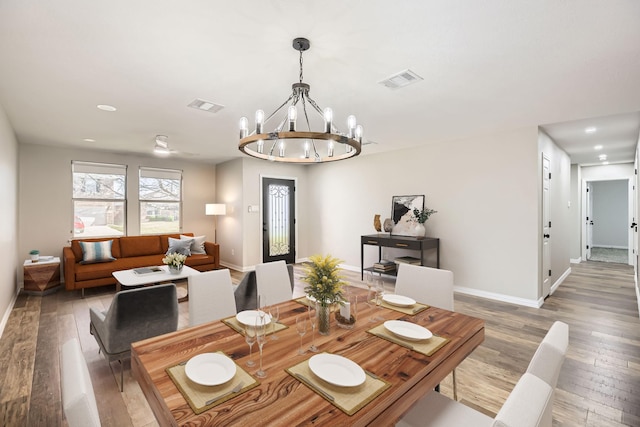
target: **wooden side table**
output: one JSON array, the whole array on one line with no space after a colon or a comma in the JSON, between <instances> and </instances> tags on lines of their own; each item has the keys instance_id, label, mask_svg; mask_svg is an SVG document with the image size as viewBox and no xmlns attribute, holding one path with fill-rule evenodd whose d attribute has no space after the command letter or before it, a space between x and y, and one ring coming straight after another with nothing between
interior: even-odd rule
<instances>
[{"instance_id":1,"label":"wooden side table","mask_svg":"<svg viewBox=\"0 0 640 427\"><path fill-rule=\"evenodd\" d=\"M30 260L25 260L23 268L24 274L24 291L29 294L44 295L54 292L60 287L60 257L53 257L50 259L41 259L35 263Z\"/></svg>"}]
</instances>

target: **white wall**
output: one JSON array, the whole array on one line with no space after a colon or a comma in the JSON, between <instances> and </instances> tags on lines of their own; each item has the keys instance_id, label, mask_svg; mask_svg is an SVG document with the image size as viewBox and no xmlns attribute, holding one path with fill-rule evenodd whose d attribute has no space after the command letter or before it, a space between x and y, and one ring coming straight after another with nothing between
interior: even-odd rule
<instances>
[{"instance_id":1,"label":"white wall","mask_svg":"<svg viewBox=\"0 0 640 427\"><path fill-rule=\"evenodd\" d=\"M390 216L392 195L426 194L426 206L438 210L426 223L427 235L441 238L441 267L454 271L456 287L483 294L506 296L520 302L536 301L539 297L538 200L538 128L531 127L498 134L380 154L363 156L343 162L319 165L309 169L309 189L314 196L309 207L314 217L310 252L332 253L351 266L360 267L360 235L374 233L373 216L380 213L383 218ZM377 251L369 250L365 264L377 257Z\"/></svg>"},{"instance_id":2,"label":"white wall","mask_svg":"<svg viewBox=\"0 0 640 427\"><path fill-rule=\"evenodd\" d=\"M139 235L139 207L137 202L138 166L179 169L183 170L183 186L182 231L207 235L207 240L213 241L214 229L213 218L205 215L205 204L215 202L215 165L183 161L178 159L137 156L111 153L102 151L61 148L32 144L19 144L20 179L18 259L26 258L30 249L39 249L41 254L61 256L62 250L72 236L72 221L73 217L71 161L76 160L122 164L128 165L127 188L128 195L127 212L127 235ZM21 269L18 278L23 278Z\"/></svg>"},{"instance_id":3,"label":"white wall","mask_svg":"<svg viewBox=\"0 0 640 427\"><path fill-rule=\"evenodd\" d=\"M0 104L0 152L0 183L0 218L0 257L3 261L3 268L0 268L0 335L1 335L9 315L13 302L18 290L16 277L18 271L22 271L22 262L17 253L18 242L17 223L18 199L18 144L13 131L4 110Z\"/></svg>"},{"instance_id":4,"label":"white wall","mask_svg":"<svg viewBox=\"0 0 640 427\"><path fill-rule=\"evenodd\" d=\"M593 228L593 247L628 248L629 212L629 193L628 180L609 180L607 181L597 181L592 183L592 193L593 207L592 218L594 222Z\"/></svg>"},{"instance_id":5,"label":"white wall","mask_svg":"<svg viewBox=\"0 0 640 427\"><path fill-rule=\"evenodd\" d=\"M582 247L582 207L581 202L582 170L580 166L576 164L571 164L571 192L570 196L571 206L570 213L571 211L570 227L571 231L570 244L570 257L573 262L579 263L581 259Z\"/></svg>"}]
</instances>

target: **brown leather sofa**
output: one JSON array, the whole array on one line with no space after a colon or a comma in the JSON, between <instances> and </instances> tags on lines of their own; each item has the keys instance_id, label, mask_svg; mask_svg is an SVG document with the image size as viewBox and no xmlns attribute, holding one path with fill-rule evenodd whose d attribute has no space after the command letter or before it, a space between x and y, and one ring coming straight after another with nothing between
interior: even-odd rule
<instances>
[{"instance_id":1,"label":"brown leather sofa","mask_svg":"<svg viewBox=\"0 0 640 427\"><path fill-rule=\"evenodd\" d=\"M113 271L125 270L135 268L162 265L162 260L169 247L168 238L180 239L180 234L166 234L164 235L142 236L131 236L108 238L82 239L72 240L71 245L63 248L65 289L70 290L82 289L115 284L116 280L112 275ZM89 264L81 264L83 256L80 241L91 242L113 240L111 250L114 261ZM207 271L220 268L219 259L219 245L211 242L204 242L206 254L193 254L187 257L185 265L200 271ZM193 236L193 233L181 233L182 235Z\"/></svg>"}]
</instances>

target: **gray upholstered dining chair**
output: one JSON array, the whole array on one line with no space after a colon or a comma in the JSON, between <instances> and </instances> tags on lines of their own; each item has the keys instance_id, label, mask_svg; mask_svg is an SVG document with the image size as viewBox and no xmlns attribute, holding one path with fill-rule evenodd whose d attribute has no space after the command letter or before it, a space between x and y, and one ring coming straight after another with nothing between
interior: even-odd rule
<instances>
[{"instance_id":1,"label":"gray upholstered dining chair","mask_svg":"<svg viewBox=\"0 0 640 427\"><path fill-rule=\"evenodd\" d=\"M395 293L401 295L409 297L419 302L451 311L454 311L454 276L452 271L402 263L399 266L395 287ZM453 394L454 400L457 400L457 390L456 371L455 368L452 372ZM439 392L439 384L435 389Z\"/></svg>"},{"instance_id":2,"label":"gray upholstered dining chair","mask_svg":"<svg viewBox=\"0 0 640 427\"><path fill-rule=\"evenodd\" d=\"M220 270L214 270L188 276L189 312L189 326L193 326L212 321L232 316L236 314L236 303L229 269L222 269Z\"/></svg>"},{"instance_id":3,"label":"gray upholstered dining chair","mask_svg":"<svg viewBox=\"0 0 640 427\"><path fill-rule=\"evenodd\" d=\"M90 332L95 338L102 352L109 362L118 360L120 364L120 390L123 391L123 371L122 360L130 357L130 347L133 342L175 331L178 324L178 304L175 284L172 283L117 292L108 310L100 311L94 308L90 308Z\"/></svg>"}]
</instances>

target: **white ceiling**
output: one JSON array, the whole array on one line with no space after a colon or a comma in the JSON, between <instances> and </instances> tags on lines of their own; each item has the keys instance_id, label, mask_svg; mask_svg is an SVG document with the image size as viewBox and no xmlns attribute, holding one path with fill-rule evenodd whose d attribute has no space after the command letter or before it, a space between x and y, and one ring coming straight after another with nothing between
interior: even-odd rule
<instances>
[{"instance_id":1,"label":"white ceiling","mask_svg":"<svg viewBox=\"0 0 640 427\"><path fill-rule=\"evenodd\" d=\"M304 81L311 85L311 96L323 107L332 106L337 123L353 112L365 128L365 138L379 143L363 147L363 154L433 143L539 124L573 156L584 152L589 163L593 143L625 145L624 161L631 161L638 136L640 103L640 2L629 0L483 0L407 0L400 2L378 0L344 1L255 0L216 2L208 0L170 1L0 0L0 101L21 142L151 154L156 134L168 135L170 147L187 157L214 163L242 155L237 149L237 120L243 115L251 117L258 107L270 112L285 100L298 76L298 56L291 46L293 37L308 37L312 48L304 54ZM389 90L377 82L408 67L425 80L399 90ZM226 106L216 114L186 108L197 97ZM593 122L600 130L587 138L580 133ZM98 111L98 103L117 106L117 112Z\"/></svg>"}]
</instances>

